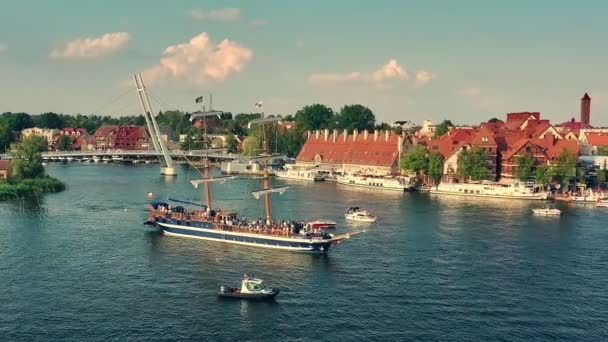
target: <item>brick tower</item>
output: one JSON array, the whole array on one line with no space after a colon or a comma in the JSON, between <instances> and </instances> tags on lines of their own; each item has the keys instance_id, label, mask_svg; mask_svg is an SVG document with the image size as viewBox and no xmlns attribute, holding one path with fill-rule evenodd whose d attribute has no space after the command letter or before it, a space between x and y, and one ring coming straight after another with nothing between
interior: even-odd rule
<instances>
[{"instance_id":1,"label":"brick tower","mask_svg":"<svg viewBox=\"0 0 608 342\"><path fill-rule=\"evenodd\" d=\"M580 114L581 128L589 128L590 126L590 105L591 99L587 93L585 93L583 97L581 99L581 109Z\"/></svg>"}]
</instances>

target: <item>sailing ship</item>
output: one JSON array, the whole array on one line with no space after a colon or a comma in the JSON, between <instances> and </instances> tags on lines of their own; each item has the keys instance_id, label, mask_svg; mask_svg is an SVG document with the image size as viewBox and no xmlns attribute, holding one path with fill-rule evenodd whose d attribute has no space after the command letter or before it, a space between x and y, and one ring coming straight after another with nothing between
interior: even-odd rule
<instances>
[{"instance_id":1,"label":"sailing ship","mask_svg":"<svg viewBox=\"0 0 608 342\"><path fill-rule=\"evenodd\" d=\"M150 215L147 223L157 225L165 234L177 236L281 250L316 253L327 253L330 248L358 233L344 234L330 234L314 228L309 224L294 220L277 220L272 217L270 202L270 195L274 193L284 193L289 186L271 188L269 184L268 161L268 151L266 138L264 133L262 157L264 161L263 188L251 193L256 199L264 198L266 216L264 220L247 220L241 217L236 213L213 208L210 184L214 182L221 182L236 178L233 176L210 177L208 157L204 157L203 178L189 182L196 188L203 184L205 190L206 204L196 209L187 209L182 206L172 208L169 203L155 202L150 205ZM261 125L264 132L264 124L278 121L278 118L271 117L267 118L263 117L251 123ZM191 119L216 115L221 112L212 111L208 112L203 111L192 115ZM204 141L207 142L205 124Z\"/></svg>"}]
</instances>

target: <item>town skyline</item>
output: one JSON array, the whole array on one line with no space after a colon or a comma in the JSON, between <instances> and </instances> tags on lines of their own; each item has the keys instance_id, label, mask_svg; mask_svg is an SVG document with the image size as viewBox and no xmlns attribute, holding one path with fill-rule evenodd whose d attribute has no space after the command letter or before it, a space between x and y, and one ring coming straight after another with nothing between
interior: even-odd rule
<instances>
[{"instance_id":1,"label":"town skyline","mask_svg":"<svg viewBox=\"0 0 608 342\"><path fill-rule=\"evenodd\" d=\"M0 72L10 85L0 92L0 112L10 112L120 115L141 113L135 95L126 97L118 106L106 105L119 95L129 91L131 74L142 71L150 89L167 107L154 110L178 109L191 112L198 109L194 101L197 96L213 93L216 107L235 113L255 111L254 103L263 99L265 113L293 114L305 105L321 102L337 110L345 104L359 103L369 107L380 121L410 120L419 123L426 119L438 122L447 118L458 124L473 124L513 112L536 111L556 124L578 116L580 99L586 91L592 98L591 125L608 126L608 89L599 76L606 72L601 57L607 51L601 35L608 27L602 19L608 8L603 2L592 1L583 6L539 0L533 7L522 1L511 2L506 8L474 0L456 4L377 3L349 2L349 7L317 1L287 5L272 1L259 5L246 2L185 1L170 7L152 6L127 8L114 0L103 4L61 6L23 1L0 4L0 31L12 35L0 34ZM27 16L35 25L24 27L18 21Z\"/></svg>"}]
</instances>

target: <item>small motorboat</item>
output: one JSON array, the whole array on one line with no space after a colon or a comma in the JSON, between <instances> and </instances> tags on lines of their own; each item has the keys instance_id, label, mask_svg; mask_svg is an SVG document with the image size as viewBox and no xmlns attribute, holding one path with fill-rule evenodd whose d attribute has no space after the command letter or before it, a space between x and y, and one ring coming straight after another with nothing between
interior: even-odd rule
<instances>
[{"instance_id":1,"label":"small motorboat","mask_svg":"<svg viewBox=\"0 0 608 342\"><path fill-rule=\"evenodd\" d=\"M372 223L376 221L377 217L370 212L364 209L357 207L351 207L346 210L344 215L346 220Z\"/></svg>"},{"instance_id":2,"label":"small motorboat","mask_svg":"<svg viewBox=\"0 0 608 342\"><path fill-rule=\"evenodd\" d=\"M224 298L230 298L254 300L274 300L277 294L280 292L279 289L268 288L263 282L263 280L245 274L242 279L240 288L233 287L221 286L217 296Z\"/></svg>"},{"instance_id":3,"label":"small motorboat","mask_svg":"<svg viewBox=\"0 0 608 342\"><path fill-rule=\"evenodd\" d=\"M318 220L313 221L309 222L310 227L314 229L331 229L335 228L337 223L335 221L318 219Z\"/></svg>"},{"instance_id":4,"label":"small motorboat","mask_svg":"<svg viewBox=\"0 0 608 342\"><path fill-rule=\"evenodd\" d=\"M544 208L536 208L532 209L532 210L535 215L552 216L557 216L561 215L562 211L558 209L553 206L548 206Z\"/></svg>"},{"instance_id":5,"label":"small motorboat","mask_svg":"<svg viewBox=\"0 0 608 342\"><path fill-rule=\"evenodd\" d=\"M325 176L320 174L316 174L313 179L315 183L316 182L324 182L325 180Z\"/></svg>"}]
</instances>

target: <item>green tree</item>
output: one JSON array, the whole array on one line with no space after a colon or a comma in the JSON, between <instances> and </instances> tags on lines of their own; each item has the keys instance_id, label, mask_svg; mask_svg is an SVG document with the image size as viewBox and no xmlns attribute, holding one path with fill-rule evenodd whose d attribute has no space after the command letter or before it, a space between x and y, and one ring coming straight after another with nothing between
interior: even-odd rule
<instances>
[{"instance_id":1,"label":"green tree","mask_svg":"<svg viewBox=\"0 0 608 342\"><path fill-rule=\"evenodd\" d=\"M464 149L459 153L457 161L457 174L462 177L466 179L470 178L472 174L474 165L473 155L468 149Z\"/></svg>"},{"instance_id":2,"label":"green tree","mask_svg":"<svg viewBox=\"0 0 608 342\"><path fill-rule=\"evenodd\" d=\"M41 128L56 129L62 129L65 125L64 119L58 114L51 112L47 112L34 117L33 116L33 120L34 126Z\"/></svg>"},{"instance_id":3,"label":"green tree","mask_svg":"<svg viewBox=\"0 0 608 342\"><path fill-rule=\"evenodd\" d=\"M410 171L415 172L417 176L422 172L427 172L429 165L429 160L428 160L426 147L422 145L414 145L406 152L404 154L401 160L401 168Z\"/></svg>"},{"instance_id":4,"label":"green tree","mask_svg":"<svg viewBox=\"0 0 608 342\"><path fill-rule=\"evenodd\" d=\"M6 128L11 132L19 132L24 129L33 127L33 123L32 119L30 115L26 113L17 113L5 112L0 117L0 123L3 123Z\"/></svg>"},{"instance_id":5,"label":"green tree","mask_svg":"<svg viewBox=\"0 0 608 342\"><path fill-rule=\"evenodd\" d=\"M471 174L471 178L476 181L488 179L490 175L490 168L488 164L489 154L487 150L479 148L481 149L476 149L473 153L473 166Z\"/></svg>"},{"instance_id":6,"label":"green tree","mask_svg":"<svg viewBox=\"0 0 608 342\"><path fill-rule=\"evenodd\" d=\"M238 143L234 135L228 135L227 139L226 140L226 147L228 152L231 153L237 153L238 151Z\"/></svg>"},{"instance_id":7,"label":"green tree","mask_svg":"<svg viewBox=\"0 0 608 342\"><path fill-rule=\"evenodd\" d=\"M322 129L330 127L334 120L334 113L332 109L324 105L320 104L314 104L312 105L308 105L297 111L295 115L295 121L299 130L303 132L310 130Z\"/></svg>"},{"instance_id":8,"label":"green tree","mask_svg":"<svg viewBox=\"0 0 608 342\"><path fill-rule=\"evenodd\" d=\"M558 154L556 163L554 166L554 176L560 183L565 184L570 181L570 179L576 176L576 172L577 156L573 152L568 149L564 149Z\"/></svg>"},{"instance_id":9,"label":"green tree","mask_svg":"<svg viewBox=\"0 0 608 342\"><path fill-rule=\"evenodd\" d=\"M598 146L597 149L597 155L602 156L608 156L608 146Z\"/></svg>"},{"instance_id":10,"label":"green tree","mask_svg":"<svg viewBox=\"0 0 608 342\"><path fill-rule=\"evenodd\" d=\"M582 184L586 184L586 171L585 167L577 167L576 170L576 177L578 182Z\"/></svg>"},{"instance_id":11,"label":"green tree","mask_svg":"<svg viewBox=\"0 0 608 342\"><path fill-rule=\"evenodd\" d=\"M607 173L605 169L601 169L597 171L596 181L598 185L600 185L605 182L606 182L607 178Z\"/></svg>"},{"instance_id":12,"label":"green tree","mask_svg":"<svg viewBox=\"0 0 608 342\"><path fill-rule=\"evenodd\" d=\"M490 123L495 123L500 121L499 119L494 117L495 118L493 118L487 121Z\"/></svg>"},{"instance_id":13,"label":"green tree","mask_svg":"<svg viewBox=\"0 0 608 342\"><path fill-rule=\"evenodd\" d=\"M403 132L403 128L401 126L397 126L394 131L395 133L396 134L401 135Z\"/></svg>"},{"instance_id":14,"label":"green tree","mask_svg":"<svg viewBox=\"0 0 608 342\"><path fill-rule=\"evenodd\" d=\"M0 123L0 151L5 151L6 148L12 143L14 139L14 135L13 134L8 127L1 122Z\"/></svg>"},{"instance_id":15,"label":"green tree","mask_svg":"<svg viewBox=\"0 0 608 342\"><path fill-rule=\"evenodd\" d=\"M342 108L339 113L336 117L336 128L342 129L355 130L353 129L362 130L370 130L374 128L375 124L375 116L372 111L368 108L359 104L353 105L347 105Z\"/></svg>"},{"instance_id":16,"label":"green tree","mask_svg":"<svg viewBox=\"0 0 608 342\"><path fill-rule=\"evenodd\" d=\"M44 175L44 168L42 164L42 146L46 144L45 138L38 136L30 135L20 143L13 144L11 147L11 155L12 159L11 163L12 169L12 177L18 180L41 177Z\"/></svg>"},{"instance_id":17,"label":"green tree","mask_svg":"<svg viewBox=\"0 0 608 342\"><path fill-rule=\"evenodd\" d=\"M284 153L291 157L296 157L300 151L305 141L305 136L300 130L296 129L291 129L283 133L285 144L285 149Z\"/></svg>"},{"instance_id":18,"label":"green tree","mask_svg":"<svg viewBox=\"0 0 608 342\"><path fill-rule=\"evenodd\" d=\"M65 135L61 135L57 142L57 149L60 151L67 151L72 149L72 142L70 138L69 137Z\"/></svg>"},{"instance_id":19,"label":"green tree","mask_svg":"<svg viewBox=\"0 0 608 342\"><path fill-rule=\"evenodd\" d=\"M550 166L545 164L541 165L540 165L536 168L535 175L535 180L537 184L545 185L549 183L551 181L552 177L552 170Z\"/></svg>"},{"instance_id":20,"label":"green tree","mask_svg":"<svg viewBox=\"0 0 608 342\"><path fill-rule=\"evenodd\" d=\"M443 157L440 153L436 152L432 152L429 156L428 169L428 174L433 180L435 185L439 184L442 178L443 174Z\"/></svg>"},{"instance_id":21,"label":"green tree","mask_svg":"<svg viewBox=\"0 0 608 342\"><path fill-rule=\"evenodd\" d=\"M438 138L447 133L450 129L450 128L454 126L450 120L444 120L443 122L438 125L437 125L435 133L434 138Z\"/></svg>"},{"instance_id":22,"label":"green tree","mask_svg":"<svg viewBox=\"0 0 608 342\"><path fill-rule=\"evenodd\" d=\"M534 174L535 170L535 161L533 157L529 152L524 155L517 157L518 166L516 175L519 180L526 180L532 178Z\"/></svg>"},{"instance_id":23,"label":"green tree","mask_svg":"<svg viewBox=\"0 0 608 342\"><path fill-rule=\"evenodd\" d=\"M382 131L387 131L391 130L391 126L387 123L383 122L375 126L375 129Z\"/></svg>"}]
</instances>

